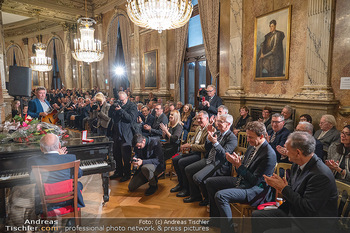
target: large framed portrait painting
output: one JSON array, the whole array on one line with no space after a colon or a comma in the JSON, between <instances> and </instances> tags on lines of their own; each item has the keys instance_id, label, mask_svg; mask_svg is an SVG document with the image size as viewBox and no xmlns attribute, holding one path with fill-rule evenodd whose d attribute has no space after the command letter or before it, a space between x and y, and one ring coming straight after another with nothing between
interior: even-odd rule
<instances>
[{"instance_id":1,"label":"large framed portrait painting","mask_svg":"<svg viewBox=\"0 0 350 233\"><path fill-rule=\"evenodd\" d=\"M148 89L157 88L157 75L158 65L157 50L152 50L154 51L151 51L144 53L143 59L144 75L144 85L145 89Z\"/></svg>"},{"instance_id":2,"label":"large framed portrait painting","mask_svg":"<svg viewBox=\"0 0 350 233\"><path fill-rule=\"evenodd\" d=\"M271 12L262 16L256 17L255 22L254 63L254 81L275 80L284 80L288 79L289 67L289 57L291 14L291 6Z\"/></svg>"}]
</instances>

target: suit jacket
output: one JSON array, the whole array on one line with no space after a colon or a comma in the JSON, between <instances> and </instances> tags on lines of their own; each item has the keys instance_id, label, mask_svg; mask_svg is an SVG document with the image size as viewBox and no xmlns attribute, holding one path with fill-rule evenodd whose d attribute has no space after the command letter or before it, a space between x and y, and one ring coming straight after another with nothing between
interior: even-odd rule
<instances>
[{"instance_id":1,"label":"suit jacket","mask_svg":"<svg viewBox=\"0 0 350 233\"><path fill-rule=\"evenodd\" d=\"M109 123L111 119L108 115L109 110L111 105L106 102L104 102L100 110L97 115L98 119L97 123L97 127L101 127L100 126L104 128L108 128Z\"/></svg>"},{"instance_id":2,"label":"suit jacket","mask_svg":"<svg viewBox=\"0 0 350 233\"><path fill-rule=\"evenodd\" d=\"M31 171L33 166L51 165L60 164L71 162L76 160L76 156L72 154L67 154L61 155L54 153L50 154L46 154L36 157L32 157L27 160L27 164L28 170ZM72 169L66 169L64 170L51 172L45 176L43 174L43 180L47 181L44 183L55 183L67 180L73 178L73 174ZM83 185L78 181L78 207L85 207L82 194ZM37 214L39 214L42 210L40 198L39 194L36 188L35 197L35 205ZM65 206L71 203L65 202L63 203L52 204L48 207L48 211ZM79 168L78 178L81 177L83 173L81 169ZM34 173L30 172L31 180L35 180Z\"/></svg>"},{"instance_id":3,"label":"suit jacket","mask_svg":"<svg viewBox=\"0 0 350 233\"><path fill-rule=\"evenodd\" d=\"M162 130L160 128L160 123L164 123L162 124L167 125L168 123L168 119L164 113L162 113L159 117L155 117L155 119L153 123L153 125L151 125L151 136L157 136L161 137L162 135Z\"/></svg>"},{"instance_id":4,"label":"suit jacket","mask_svg":"<svg viewBox=\"0 0 350 233\"><path fill-rule=\"evenodd\" d=\"M163 167L164 167L163 152L162 145L159 138L157 137L149 137L146 139L147 143L143 149L135 149L135 157L139 158L143 160L143 164L151 164L155 165L157 171L162 171Z\"/></svg>"},{"instance_id":5,"label":"suit jacket","mask_svg":"<svg viewBox=\"0 0 350 233\"><path fill-rule=\"evenodd\" d=\"M257 195L262 192L267 185L263 177L263 175L271 176L273 174L276 163L276 156L275 152L266 140L256 152L254 157L252 161L248 167L242 165L236 169L238 175L242 175L242 180L239 188L246 189L248 203ZM254 147L249 146L245 154L242 164L246 164L248 158Z\"/></svg>"},{"instance_id":6,"label":"suit jacket","mask_svg":"<svg viewBox=\"0 0 350 233\"><path fill-rule=\"evenodd\" d=\"M294 130L294 123L292 119L290 118L289 118L285 120L285 125L283 126L291 132L295 131Z\"/></svg>"},{"instance_id":7,"label":"suit jacket","mask_svg":"<svg viewBox=\"0 0 350 233\"><path fill-rule=\"evenodd\" d=\"M290 133L291 132L287 129L283 127L279 132L278 130L276 137L274 141L269 143L271 146L275 151L277 158L277 162L280 162L281 160L281 155L276 149L277 145L284 147L284 145ZM268 135L272 137L272 136L274 132L275 131L271 130L268 133ZM289 162L287 161L282 161L285 162ZM270 139L271 141L271 138Z\"/></svg>"},{"instance_id":8,"label":"suit jacket","mask_svg":"<svg viewBox=\"0 0 350 233\"><path fill-rule=\"evenodd\" d=\"M234 150L237 146L237 138L233 133L233 132L229 130L223 137L220 142L215 148L216 152L215 157L215 164L220 164L217 172L219 176L220 175L229 175L231 172L231 163L230 163L226 160L226 156L225 153L227 152L231 154L232 154ZM206 158L208 158L209 153L213 145L209 140L206 140L205 146L206 152L207 150Z\"/></svg>"},{"instance_id":9,"label":"suit jacket","mask_svg":"<svg viewBox=\"0 0 350 233\"><path fill-rule=\"evenodd\" d=\"M321 159L314 155L313 156L303 169L299 176L296 174L299 167L297 164L293 164L291 168L291 177L289 181L289 185L282 190L283 197L287 200L279 207L290 216L299 217L337 217L337 207L338 193L334 177L330 169L323 163Z\"/></svg>"},{"instance_id":10,"label":"suit jacket","mask_svg":"<svg viewBox=\"0 0 350 233\"><path fill-rule=\"evenodd\" d=\"M146 124L152 126L155 120L155 117L153 115L149 114L148 115L146 121L145 118L141 113L141 118L143 122L141 124L142 130L141 130L143 135L146 136L150 136L150 132L149 131L144 129L143 126Z\"/></svg>"},{"instance_id":11,"label":"suit jacket","mask_svg":"<svg viewBox=\"0 0 350 233\"><path fill-rule=\"evenodd\" d=\"M35 99L29 101L28 106L28 115L29 115L33 118L37 118L39 117L39 113L44 112L44 111L41 104L39 99L35 98ZM45 103L50 107L50 103L45 99Z\"/></svg>"},{"instance_id":12,"label":"suit jacket","mask_svg":"<svg viewBox=\"0 0 350 233\"><path fill-rule=\"evenodd\" d=\"M110 107L109 115L113 120L113 133L114 138L118 138L123 140L130 145L133 137L133 130L135 129L136 119L138 115L138 113L136 105L129 100L128 99L127 103L122 106L120 110L116 111L115 109L111 108Z\"/></svg>"},{"instance_id":13,"label":"suit jacket","mask_svg":"<svg viewBox=\"0 0 350 233\"><path fill-rule=\"evenodd\" d=\"M191 138L191 142L189 143L192 145L191 148L192 152L201 152L201 157L203 158L205 157L205 153L207 152L205 148L205 145L208 133L207 131L207 127L204 128L200 138L199 140L199 144L195 144L195 141L197 136L199 132L201 127L199 126L198 126L195 131L195 135Z\"/></svg>"},{"instance_id":14,"label":"suit jacket","mask_svg":"<svg viewBox=\"0 0 350 233\"><path fill-rule=\"evenodd\" d=\"M199 104L198 109L200 110L204 110L208 112L209 116L209 118L213 115L217 115L217 110L220 105L222 105L222 99L218 96L215 94L210 103L210 107L208 108L207 106L203 106L202 103ZM208 102L209 100L209 96L206 96L205 98Z\"/></svg>"},{"instance_id":15,"label":"suit jacket","mask_svg":"<svg viewBox=\"0 0 350 233\"><path fill-rule=\"evenodd\" d=\"M327 151L330 145L334 142L340 142L340 132L334 127L331 129L320 139L319 140L323 145L323 150L325 150ZM320 129L316 131L314 135L315 139L318 139L318 138L322 131L321 129Z\"/></svg>"}]
</instances>

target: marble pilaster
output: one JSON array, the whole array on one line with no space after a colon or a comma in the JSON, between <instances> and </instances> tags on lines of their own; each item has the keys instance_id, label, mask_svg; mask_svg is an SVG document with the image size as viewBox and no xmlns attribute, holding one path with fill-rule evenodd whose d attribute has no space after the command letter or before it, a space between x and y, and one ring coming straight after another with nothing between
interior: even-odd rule
<instances>
[{"instance_id":1,"label":"marble pilaster","mask_svg":"<svg viewBox=\"0 0 350 233\"><path fill-rule=\"evenodd\" d=\"M29 67L29 57L28 42L28 38L23 38L22 40L24 45L24 49L23 50L25 62L24 65L27 67Z\"/></svg>"},{"instance_id":2,"label":"marble pilaster","mask_svg":"<svg viewBox=\"0 0 350 233\"><path fill-rule=\"evenodd\" d=\"M331 74L330 70L331 66L331 58L332 54L331 50L332 40L333 16L335 7L334 0L308 0L308 9L307 13L308 18L307 31L306 52L306 56L304 78L304 84L302 93L296 95L295 99L311 99L334 100L334 94L331 88Z\"/></svg>"},{"instance_id":3,"label":"marble pilaster","mask_svg":"<svg viewBox=\"0 0 350 233\"><path fill-rule=\"evenodd\" d=\"M4 121L6 116L10 114L11 114L11 103L13 99L8 93L8 91L6 88L6 81L8 81L8 79L6 69L6 62L5 47L4 32L2 16L2 8L3 0L0 0L0 79L1 83L0 106L0 123Z\"/></svg>"},{"instance_id":4,"label":"marble pilaster","mask_svg":"<svg viewBox=\"0 0 350 233\"><path fill-rule=\"evenodd\" d=\"M65 51L65 57L64 75L66 86L67 89L71 89L73 88L73 84L72 65L72 61L71 42L71 25L67 23L66 22L63 26L64 33L63 40Z\"/></svg>"},{"instance_id":5,"label":"marble pilaster","mask_svg":"<svg viewBox=\"0 0 350 233\"><path fill-rule=\"evenodd\" d=\"M106 88L105 82L104 79L105 76L103 66L103 62L101 61L102 62L97 62L96 69L96 84L100 89L105 90ZM97 24L96 29L97 27L97 39L101 40L102 45L103 43L103 18L101 13L98 17L96 17ZM107 57L107 54L104 56Z\"/></svg>"},{"instance_id":6,"label":"marble pilaster","mask_svg":"<svg viewBox=\"0 0 350 233\"><path fill-rule=\"evenodd\" d=\"M167 69L167 62L166 64L167 58L167 32L165 29L160 35L160 44L158 61L159 79L158 84L159 86L157 94L169 94L168 84Z\"/></svg>"},{"instance_id":7,"label":"marble pilaster","mask_svg":"<svg viewBox=\"0 0 350 233\"><path fill-rule=\"evenodd\" d=\"M230 52L229 59L229 87L225 94L231 96L240 96L244 95L242 80L242 34L243 26L242 22L243 14L243 0L231 0L230 3L230 49L229 54Z\"/></svg>"},{"instance_id":8,"label":"marble pilaster","mask_svg":"<svg viewBox=\"0 0 350 233\"><path fill-rule=\"evenodd\" d=\"M142 92L140 83L141 83L141 69L140 56L140 40L139 27L135 25L134 26L134 38L133 36L134 42L134 52L132 57L131 66L131 73L133 89L133 93L138 94Z\"/></svg>"}]
</instances>

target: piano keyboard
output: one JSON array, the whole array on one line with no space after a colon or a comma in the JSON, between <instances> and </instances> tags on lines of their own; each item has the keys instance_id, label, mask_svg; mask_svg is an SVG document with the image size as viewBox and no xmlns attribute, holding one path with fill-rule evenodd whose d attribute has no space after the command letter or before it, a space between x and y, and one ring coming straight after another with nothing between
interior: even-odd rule
<instances>
[{"instance_id":1,"label":"piano keyboard","mask_svg":"<svg viewBox=\"0 0 350 233\"><path fill-rule=\"evenodd\" d=\"M83 160L80 165L80 169L83 171L87 171L91 169L101 168L106 167L110 166L109 165L106 161L102 160ZM29 173L27 172L15 172L8 174L4 174L0 175L0 181L7 181L14 180L18 179L29 178Z\"/></svg>"}]
</instances>

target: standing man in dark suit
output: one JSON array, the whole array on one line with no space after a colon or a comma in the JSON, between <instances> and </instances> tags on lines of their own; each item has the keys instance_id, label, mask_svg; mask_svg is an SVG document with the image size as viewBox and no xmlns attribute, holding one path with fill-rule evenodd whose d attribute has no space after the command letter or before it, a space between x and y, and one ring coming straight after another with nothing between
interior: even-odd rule
<instances>
[{"instance_id":1,"label":"standing man in dark suit","mask_svg":"<svg viewBox=\"0 0 350 233\"><path fill-rule=\"evenodd\" d=\"M144 194L147 196L154 194L158 188L157 183L157 175L161 173L163 170L164 165L162 145L158 137L145 137L140 134L136 134L133 138L132 144L135 148L135 156L132 161L133 166L137 166L138 168L135 173L128 186L128 187L131 192L135 190L139 187L149 181L149 187Z\"/></svg>"},{"instance_id":2,"label":"standing man in dark suit","mask_svg":"<svg viewBox=\"0 0 350 233\"><path fill-rule=\"evenodd\" d=\"M113 147L113 154L116 161L116 170L110 178L114 179L118 177L122 177L119 182L123 182L129 180L131 175L130 158L131 160L131 143L133 136L133 129L135 126L138 113L136 105L129 100L127 94L121 90L118 94L119 95L119 99L122 103L122 106L113 104L110 108L109 115L112 120L113 118L113 138L114 142Z\"/></svg>"},{"instance_id":3,"label":"standing man in dark suit","mask_svg":"<svg viewBox=\"0 0 350 233\"><path fill-rule=\"evenodd\" d=\"M259 233L269 229L275 228L275 230L269 230L269 232L331 232L334 223L332 218L337 216L337 207L338 193L334 177L331 171L314 153L316 143L314 138L308 132L294 132L288 138L286 145L288 158L293 164L291 168L291 177L288 182L275 174L272 177L264 176L266 183L270 186L276 189L276 191L282 194L285 201L278 209L265 211L263 210L253 212L252 225L252 233ZM315 224L311 224L303 219L289 218L291 217L325 217L327 218L316 219Z\"/></svg>"},{"instance_id":4,"label":"standing man in dark suit","mask_svg":"<svg viewBox=\"0 0 350 233\"><path fill-rule=\"evenodd\" d=\"M146 125L153 125L155 118L150 112L149 108L147 106L143 106L141 110L141 116L139 116L137 122L140 124L141 128L142 135L147 136L145 137L150 136L150 132L147 130L145 130L143 126Z\"/></svg>"},{"instance_id":5,"label":"standing man in dark suit","mask_svg":"<svg viewBox=\"0 0 350 233\"><path fill-rule=\"evenodd\" d=\"M47 116L50 109L50 104L46 99L46 88L44 87L37 87L35 91L36 97L35 99L29 101L28 106L28 115L29 115L33 118L37 118L45 116Z\"/></svg>"},{"instance_id":6,"label":"standing man in dark suit","mask_svg":"<svg viewBox=\"0 0 350 233\"><path fill-rule=\"evenodd\" d=\"M185 170L186 175L189 182L190 196L182 201L186 203L201 201L200 206L206 206L208 203L208 194L205 185L207 177L218 176L226 176L231 174L231 164L226 159L225 153L232 153L237 145L237 138L230 129L234 118L230 114L225 114L218 117L217 122L216 120L218 132L216 133L213 125L207 128L208 133L207 140L205 144L205 148L208 152L206 157L186 167ZM205 199L202 201L201 193Z\"/></svg>"},{"instance_id":7,"label":"standing man in dark suit","mask_svg":"<svg viewBox=\"0 0 350 233\"><path fill-rule=\"evenodd\" d=\"M318 139L323 145L323 150L328 151L329 146L334 142L340 142L340 133L336 128L336 121L334 116L332 115L323 115L320 120L319 127L320 125L320 129L316 131L314 135L315 139Z\"/></svg>"},{"instance_id":8,"label":"standing man in dark suit","mask_svg":"<svg viewBox=\"0 0 350 233\"><path fill-rule=\"evenodd\" d=\"M143 127L145 130L149 131L150 135L151 136L162 137L163 132L161 128L160 127L160 123L162 123L165 125L169 124L168 123L168 119L167 117L163 112L163 107L161 104L157 104L154 109L155 113L155 119L152 125L145 124Z\"/></svg>"},{"instance_id":9,"label":"standing man in dark suit","mask_svg":"<svg viewBox=\"0 0 350 233\"><path fill-rule=\"evenodd\" d=\"M216 94L216 87L213 85L208 85L206 91L207 89L207 96L205 97L205 101L203 101L199 104L198 109L207 111L209 115L209 119L212 115L217 115L217 110L220 105L222 105L222 99L218 96Z\"/></svg>"},{"instance_id":10,"label":"standing man in dark suit","mask_svg":"<svg viewBox=\"0 0 350 233\"><path fill-rule=\"evenodd\" d=\"M280 154L276 148L278 145L282 147L283 147L286 141L289 134L290 134L289 130L284 127L284 119L283 115L277 113L272 115L271 126L272 124L272 130L268 131L268 135L267 140L272 147L275 151L277 158L277 162L288 162L288 159Z\"/></svg>"},{"instance_id":11,"label":"standing man in dark suit","mask_svg":"<svg viewBox=\"0 0 350 233\"><path fill-rule=\"evenodd\" d=\"M210 217L222 217L221 226L222 232L234 232L230 203L248 203L257 205L262 200L258 200L257 203L250 203L256 196L263 192L267 185L262 175L272 175L276 164L276 156L274 151L265 139L266 131L265 125L261 122L255 121L247 124L246 132L247 134L247 140L250 145L246 152L243 160L235 153L231 154L226 152L226 159L234 166L238 176L236 177L229 176L213 177L208 178L206 184L209 196L210 210ZM212 219L210 224L217 225L220 224L213 219Z\"/></svg>"},{"instance_id":12,"label":"standing man in dark suit","mask_svg":"<svg viewBox=\"0 0 350 233\"><path fill-rule=\"evenodd\" d=\"M46 134L40 141L40 149L44 154L37 157L32 157L27 160L27 166L29 171L31 171L33 166L54 165L66 163L71 162L76 160L76 156L72 154L67 154L66 148L61 148L61 145L58 136L54 134ZM43 175L43 180L45 180L45 183L56 183L67 180L73 179L73 174L69 168L65 170L55 171L49 173L44 177ZM78 182L78 208L85 207L83 199L82 192L83 186L81 182ZM68 205L72 205L71 201L66 202L49 204L48 211L51 211ZM35 201L36 213L38 214L42 212L41 202L38 190L36 190ZM81 177L83 172L79 169L78 177ZM35 179L32 172L30 172L31 179Z\"/></svg>"}]
</instances>

